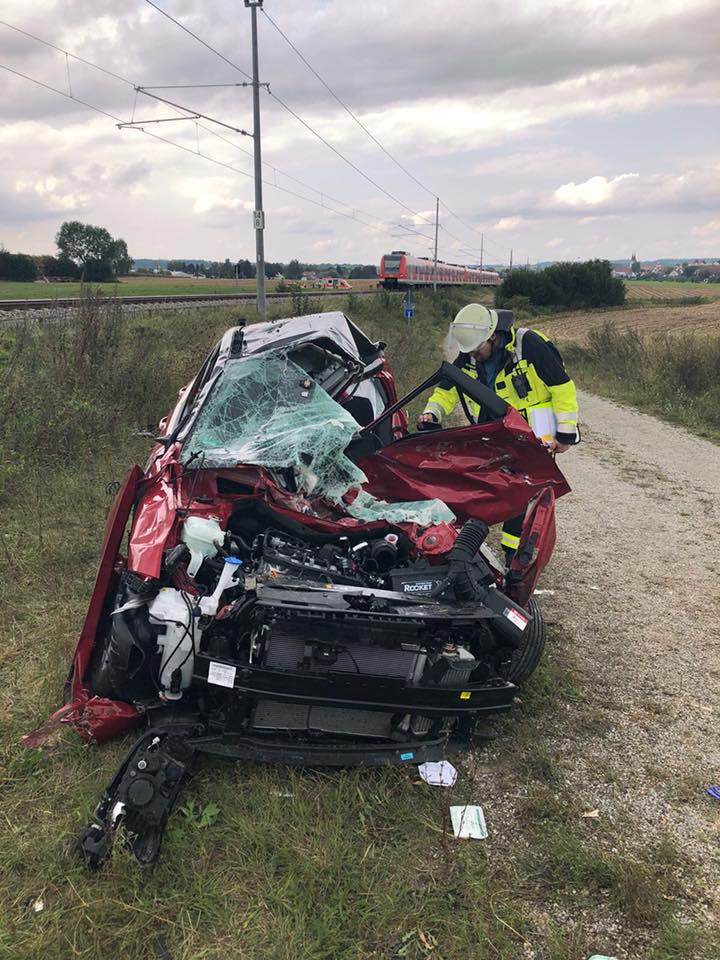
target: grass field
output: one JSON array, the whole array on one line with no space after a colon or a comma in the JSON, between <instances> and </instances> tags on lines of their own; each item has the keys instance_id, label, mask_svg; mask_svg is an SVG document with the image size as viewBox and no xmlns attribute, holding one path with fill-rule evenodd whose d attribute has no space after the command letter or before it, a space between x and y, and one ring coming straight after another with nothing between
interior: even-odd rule
<instances>
[{"instance_id":1,"label":"grass field","mask_svg":"<svg viewBox=\"0 0 720 960\"><path fill-rule=\"evenodd\" d=\"M713 300L720 299L720 284L691 283L669 280L659 281L625 280L628 301L641 300L659 301L670 300L692 300L698 298Z\"/></svg>"},{"instance_id":2,"label":"grass field","mask_svg":"<svg viewBox=\"0 0 720 960\"><path fill-rule=\"evenodd\" d=\"M179 798L156 870L141 873L119 846L98 875L88 875L70 852L73 839L132 737L100 748L83 744L66 729L40 750L26 751L17 741L59 704L64 677L91 588L105 515L112 499L107 485L145 457L149 442L136 429L157 421L219 333L232 321L233 310L218 307L146 316L97 311L66 323L0 331L0 382L6 402L0 407L0 618L3 624L3 655L0 662L0 957L4 960L227 960L583 960L593 954L616 954L624 960L708 960L716 954L697 924L676 921L690 869L671 842L626 850L621 819L583 820L589 801L564 775L563 758L548 746L562 724L568 737L603 735L596 708L586 702L571 639L554 623L546 657L512 713L486 727L491 740L455 760L461 776L452 790L435 789L419 781L413 768L325 772L206 760ZM401 390L425 376L436 366L444 331L466 296L446 291L435 298L420 295L413 323L403 321L400 294L353 300L347 308L363 330L386 341ZM447 809L453 803L483 803L491 836L484 842L456 841L447 833ZM288 315L287 304L273 304L271 316Z\"/></svg>"},{"instance_id":3,"label":"grass field","mask_svg":"<svg viewBox=\"0 0 720 960\"><path fill-rule=\"evenodd\" d=\"M196 280L160 277L138 277L136 278L124 278L116 283L108 283L92 285L94 290L101 290L104 296L135 296L190 295L209 293L255 293L255 280L246 280L200 279ZM36 299L63 298L79 296L81 291L81 284L73 282L64 283L18 282L0 281L0 299ZM353 290L363 290L375 288L376 284L375 280L354 280L350 282ZM277 288L278 281L267 281L266 290L273 291ZM313 288L308 287L308 292L313 292Z\"/></svg>"}]
</instances>

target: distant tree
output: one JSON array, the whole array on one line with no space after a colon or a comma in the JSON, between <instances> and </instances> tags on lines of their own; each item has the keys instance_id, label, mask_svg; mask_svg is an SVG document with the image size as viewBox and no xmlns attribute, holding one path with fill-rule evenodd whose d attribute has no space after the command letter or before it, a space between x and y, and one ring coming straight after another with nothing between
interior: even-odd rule
<instances>
[{"instance_id":1,"label":"distant tree","mask_svg":"<svg viewBox=\"0 0 720 960\"><path fill-rule=\"evenodd\" d=\"M119 238L114 240L110 262L112 270L115 276L127 276L133 264L133 260L129 256L126 242Z\"/></svg>"},{"instance_id":2,"label":"distant tree","mask_svg":"<svg viewBox=\"0 0 720 960\"><path fill-rule=\"evenodd\" d=\"M337 273L338 277L344 277L345 275L343 268L340 264L336 264L335 269Z\"/></svg>"},{"instance_id":3,"label":"distant tree","mask_svg":"<svg viewBox=\"0 0 720 960\"><path fill-rule=\"evenodd\" d=\"M89 280L104 280L111 279L121 273L127 273L132 263L128 253L126 242L120 239L115 240L105 228L83 223L79 221L67 221L62 224L56 236L56 243L62 259L70 259L79 265L85 278Z\"/></svg>"},{"instance_id":4,"label":"distant tree","mask_svg":"<svg viewBox=\"0 0 720 960\"><path fill-rule=\"evenodd\" d=\"M373 265L356 265L351 268L349 275L349 279L373 279L377 277L377 268Z\"/></svg>"},{"instance_id":5,"label":"distant tree","mask_svg":"<svg viewBox=\"0 0 720 960\"><path fill-rule=\"evenodd\" d=\"M291 280L298 280L302 278L303 267L302 266L297 259L292 259L285 267L283 272L286 279Z\"/></svg>"},{"instance_id":6,"label":"distant tree","mask_svg":"<svg viewBox=\"0 0 720 960\"><path fill-rule=\"evenodd\" d=\"M21 281L33 281L37 279L38 273L36 265L33 259L29 256L22 254L13 254L6 251L0 251L0 280Z\"/></svg>"},{"instance_id":7,"label":"distant tree","mask_svg":"<svg viewBox=\"0 0 720 960\"><path fill-rule=\"evenodd\" d=\"M244 279L251 279L255 277L255 265L246 259L242 259L237 262L238 277Z\"/></svg>"},{"instance_id":8,"label":"distant tree","mask_svg":"<svg viewBox=\"0 0 720 960\"><path fill-rule=\"evenodd\" d=\"M283 274L284 266L282 262L268 262L266 261L264 265L266 279L272 278L279 274Z\"/></svg>"}]
</instances>

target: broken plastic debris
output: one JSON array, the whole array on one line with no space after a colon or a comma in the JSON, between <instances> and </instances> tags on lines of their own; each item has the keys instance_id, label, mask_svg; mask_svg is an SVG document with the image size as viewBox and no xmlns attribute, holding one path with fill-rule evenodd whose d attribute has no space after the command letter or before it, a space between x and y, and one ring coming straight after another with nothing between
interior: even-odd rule
<instances>
[{"instance_id":1,"label":"broken plastic debris","mask_svg":"<svg viewBox=\"0 0 720 960\"><path fill-rule=\"evenodd\" d=\"M616 958L603 955L593 955L593 956L588 959L590 960L616 960Z\"/></svg>"},{"instance_id":2,"label":"broken plastic debris","mask_svg":"<svg viewBox=\"0 0 720 960\"><path fill-rule=\"evenodd\" d=\"M710 796L716 799L720 800L720 785L712 784L706 788L706 793Z\"/></svg>"},{"instance_id":3,"label":"broken plastic debris","mask_svg":"<svg viewBox=\"0 0 720 960\"><path fill-rule=\"evenodd\" d=\"M465 805L463 806L451 806L449 810L455 838L482 839L487 838L488 834L483 809L478 805Z\"/></svg>"},{"instance_id":4,"label":"broken plastic debris","mask_svg":"<svg viewBox=\"0 0 720 960\"><path fill-rule=\"evenodd\" d=\"M457 770L449 761L441 761L439 762L426 762L418 766L418 772L423 781L431 785L450 787L454 785L457 779Z\"/></svg>"},{"instance_id":5,"label":"broken plastic debris","mask_svg":"<svg viewBox=\"0 0 720 960\"><path fill-rule=\"evenodd\" d=\"M296 479L307 493L322 496L342 506L352 516L365 521L384 519L394 522L408 521L427 526L455 519L452 511L439 499L388 504L359 489L368 478L343 452L360 428L354 418L313 380L309 389L304 386L308 381L307 373L280 351L228 361L184 443L180 460L189 467L201 451L203 468L233 467L240 463L252 464L276 470L293 470ZM351 504L344 504L343 497L352 491L358 491Z\"/></svg>"},{"instance_id":6,"label":"broken plastic debris","mask_svg":"<svg viewBox=\"0 0 720 960\"><path fill-rule=\"evenodd\" d=\"M534 596L544 596L542 595L555 596L555 591L551 589L536 589L533 593Z\"/></svg>"},{"instance_id":7,"label":"broken plastic debris","mask_svg":"<svg viewBox=\"0 0 720 960\"><path fill-rule=\"evenodd\" d=\"M43 911L45 907L44 901L42 897L38 897L32 904L32 908L33 912L38 913Z\"/></svg>"},{"instance_id":8,"label":"broken plastic debris","mask_svg":"<svg viewBox=\"0 0 720 960\"><path fill-rule=\"evenodd\" d=\"M580 815L584 818L599 819L600 815L600 812L598 808L584 812Z\"/></svg>"}]
</instances>

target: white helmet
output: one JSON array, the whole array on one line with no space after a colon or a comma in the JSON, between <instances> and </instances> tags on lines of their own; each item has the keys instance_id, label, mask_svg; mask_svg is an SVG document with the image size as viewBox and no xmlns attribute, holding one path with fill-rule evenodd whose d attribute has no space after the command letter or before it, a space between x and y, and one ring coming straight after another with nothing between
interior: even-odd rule
<instances>
[{"instance_id":1,"label":"white helmet","mask_svg":"<svg viewBox=\"0 0 720 960\"><path fill-rule=\"evenodd\" d=\"M462 308L457 314L450 326L449 334L451 339L457 344L461 351L466 353L475 350L492 336L496 329L498 321L497 312L477 303L470 303Z\"/></svg>"}]
</instances>

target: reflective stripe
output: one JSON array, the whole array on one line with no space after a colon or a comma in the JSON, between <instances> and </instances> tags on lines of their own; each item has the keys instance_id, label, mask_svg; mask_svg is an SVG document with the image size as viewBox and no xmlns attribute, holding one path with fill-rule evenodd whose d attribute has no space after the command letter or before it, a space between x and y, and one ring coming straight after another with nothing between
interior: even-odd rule
<instances>
[{"instance_id":1,"label":"reflective stripe","mask_svg":"<svg viewBox=\"0 0 720 960\"><path fill-rule=\"evenodd\" d=\"M520 541L520 537L511 534L503 531L501 537L501 545L504 547L508 547L512 549L517 549Z\"/></svg>"},{"instance_id":2,"label":"reflective stripe","mask_svg":"<svg viewBox=\"0 0 720 960\"><path fill-rule=\"evenodd\" d=\"M578 417L577 412L563 411L561 412L556 412L556 417L558 424L566 424L574 427L577 425Z\"/></svg>"}]
</instances>

